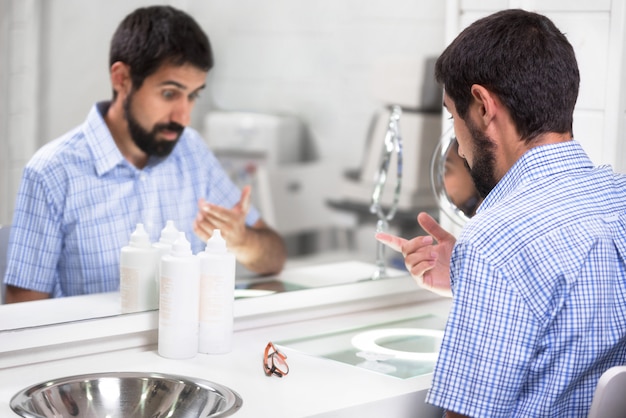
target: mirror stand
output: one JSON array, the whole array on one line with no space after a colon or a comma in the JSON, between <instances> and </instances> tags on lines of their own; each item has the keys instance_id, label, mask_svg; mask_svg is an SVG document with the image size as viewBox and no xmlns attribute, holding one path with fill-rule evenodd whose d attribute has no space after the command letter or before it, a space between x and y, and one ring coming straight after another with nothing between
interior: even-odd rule
<instances>
[{"instance_id":1,"label":"mirror stand","mask_svg":"<svg viewBox=\"0 0 626 418\"><path fill-rule=\"evenodd\" d=\"M389 223L397 212L400 196L402 181L402 141L399 128L399 121L401 113L401 106L394 105L391 112L381 154L381 159L380 168L376 180L376 185L373 192L371 201L370 212L377 215L378 219L376 228L376 232L388 232ZM381 201L385 184L386 184L390 163L394 150L396 154L397 164L397 174L396 185L393 197L393 201L387 214L383 212ZM372 279L377 279L387 277L384 246L381 242L377 242L377 257L376 262L377 270L372 274Z\"/></svg>"}]
</instances>

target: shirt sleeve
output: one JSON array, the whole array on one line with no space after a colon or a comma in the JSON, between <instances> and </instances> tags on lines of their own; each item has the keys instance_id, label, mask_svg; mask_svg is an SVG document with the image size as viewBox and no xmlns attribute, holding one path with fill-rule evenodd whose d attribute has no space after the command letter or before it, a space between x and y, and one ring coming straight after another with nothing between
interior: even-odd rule
<instances>
[{"instance_id":1,"label":"shirt sleeve","mask_svg":"<svg viewBox=\"0 0 626 418\"><path fill-rule=\"evenodd\" d=\"M41 179L44 176L37 173L27 167L24 171L20 187L18 192L7 256L7 268L4 280L6 284L46 293L53 293L58 281L57 272L57 267L62 245L62 230L59 215L44 183Z\"/></svg>"},{"instance_id":2,"label":"shirt sleeve","mask_svg":"<svg viewBox=\"0 0 626 418\"><path fill-rule=\"evenodd\" d=\"M537 320L522 299L512 288L504 274L486 260L480 252L459 244L455 249L453 270L453 305L450 313L427 401L444 409L470 416L481 416L500 417L510 416L526 378L538 336Z\"/></svg>"}]
</instances>

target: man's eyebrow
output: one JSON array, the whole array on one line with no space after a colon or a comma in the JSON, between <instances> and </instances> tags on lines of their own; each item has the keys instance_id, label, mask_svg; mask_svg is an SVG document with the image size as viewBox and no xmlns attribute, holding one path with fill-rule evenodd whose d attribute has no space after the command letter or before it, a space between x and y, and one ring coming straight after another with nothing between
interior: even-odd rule
<instances>
[{"instance_id":1,"label":"man's eyebrow","mask_svg":"<svg viewBox=\"0 0 626 418\"><path fill-rule=\"evenodd\" d=\"M166 80L158 84L161 86L173 86L178 88L182 90L186 90L189 89L185 85L173 80ZM198 91L203 90L206 86L206 84L203 84L193 91Z\"/></svg>"},{"instance_id":2,"label":"man's eyebrow","mask_svg":"<svg viewBox=\"0 0 626 418\"><path fill-rule=\"evenodd\" d=\"M166 80L158 84L161 86L165 86L169 85L174 86L180 89L185 90L188 88L184 85L176 81L172 80Z\"/></svg>"}]
</instances>

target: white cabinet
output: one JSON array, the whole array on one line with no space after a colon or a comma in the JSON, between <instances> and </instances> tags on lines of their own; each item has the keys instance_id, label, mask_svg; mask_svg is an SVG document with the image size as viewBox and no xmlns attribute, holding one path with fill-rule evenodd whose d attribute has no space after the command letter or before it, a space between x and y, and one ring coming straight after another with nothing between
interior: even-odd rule
<instances>
[{"instance_id":1,"label":"white cabinet","mask_svg":"<svg viewBox=\"0 0 626 418\"><path fill-rule=\"evenodd\" d=\"M621 1L601 0L588 1L577 0L447 0L446 32L448 44L464 28L477 19L504 8L521 8L544 14L550 18L562 32L566 34L576 53L581 77L580 90L574 116L574 138L579 141L596 164L611 164L617 171L626 172L626 145L623 145L626 128L626 78L623 74L624 58L626 3Z\"/></svg>"}]
</instances>

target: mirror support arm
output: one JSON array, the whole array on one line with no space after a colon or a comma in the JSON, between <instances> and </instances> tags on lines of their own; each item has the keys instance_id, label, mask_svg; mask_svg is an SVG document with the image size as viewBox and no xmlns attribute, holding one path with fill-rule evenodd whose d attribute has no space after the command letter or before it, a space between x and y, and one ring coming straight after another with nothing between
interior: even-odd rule
<instances>
[{"instance_id":1,"label":"mirror support arm","mask_svg":"<svg viewBox=\"0 0 626 418\"><path fill-rule=\"evenodd\" d=\"M399 203L402 181L403 156L402 143L399 126L399 120L402 112L400 106L394 105L391 112L381 154L381 159L380 168L376 180L376 185L373 192L371 201L370 212L377 215L378 219L376 228L376 232L387 232L389 224L397 212ZM381 201L388 174L390 164L394 150L397 157L397 178L392 203L387 214L384 213ZM381 242L377 242L377 257L376 261L377 269L374 273L372 279L382 278L387 276L385 258L385 247Z\"/></svg>"}]
</instances>

